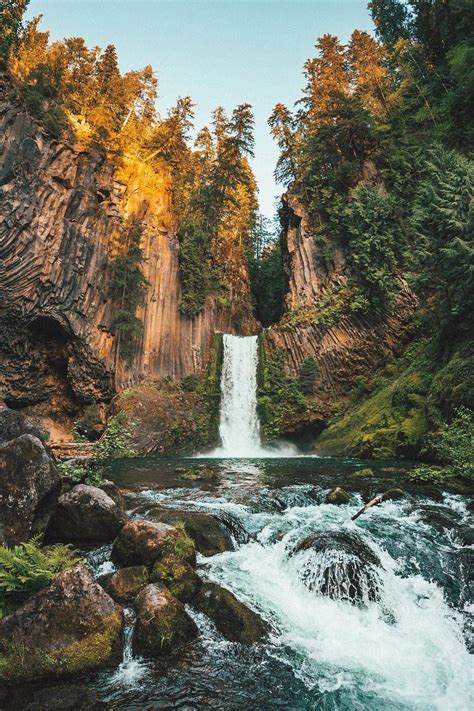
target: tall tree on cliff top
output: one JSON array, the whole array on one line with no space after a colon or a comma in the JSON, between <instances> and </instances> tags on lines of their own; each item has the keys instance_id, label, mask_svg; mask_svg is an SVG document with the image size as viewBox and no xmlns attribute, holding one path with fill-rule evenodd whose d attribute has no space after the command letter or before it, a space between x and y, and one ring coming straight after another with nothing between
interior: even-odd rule
<instances>
[{"instance_id":1,"label":"tall tree on cliff top","mask_svg":"<svg viewBox=\"0 0 474 711\"><path fill-rule=\"evenodd\" d=\"M2 0L0 8L0 63L5 65L8 61L12 52L18 47L24 27L23 18L29 0Z\"/></svg>"}]
</instances>

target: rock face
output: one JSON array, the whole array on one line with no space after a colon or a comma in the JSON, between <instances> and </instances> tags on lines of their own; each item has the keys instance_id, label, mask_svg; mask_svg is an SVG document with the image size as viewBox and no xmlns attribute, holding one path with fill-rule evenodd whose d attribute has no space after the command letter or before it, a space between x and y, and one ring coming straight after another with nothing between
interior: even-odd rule
<instances>
[{"instance_id":1,"label":"rock face","mask_svg":"<svg viewBox=\"0 0 474 711\"><path fill-rule=\"evenodd\" d=\"M94 579L91 573L80 564L59 574L48 587L36 593L16 612L0 621L0 645L3 655L0 670L0 678L10 682L17 682L54 676L59 676L106 667L119 661L121 654L122 610Z\"/></svg>"},{"instance_id":2,"label":"rock face","mask_svg":"<svg viewBox=\"0 0 474 711\"><path fill-rule=\"evenodd\" d=\"M198 630L195 624L186 612L183 605L163 586L156 584L150 584L143 589L136 599L137 618L132 642L134 651L139 654L159 657L169 653L197 636Z\"/></svg>"},{"instance_id":3,"label":"rock face","mask_svg":"<svg viewBox=\"0 0 474 711\"><path fill-rule=\"evenodd\" d=\"M229 591L214 583L204 583L200 588L197 594L192 600L192 604L212 619L218 629L227 639L247 644L251 644L262 640L266 633L266 627L260 616L242 603Z\"/></svg>"},{"instance_id":4,"label":"rock face","mask_svg":"<svg viewBox=\"0 0 474 711\"><path fill-rule=\"evenodd\" d=\"M6 407L2 407L0 402L0 442L8 441L16 438L24 434L32 435L41 440L42 436L41 430L31 423L21 413Z\"/></svg>"},{"instance_id":5,"label":"rock face","mask_svg":"<svg viewBox=\"0 0 474 711\"><path fill-rule=\"evenodd\" d=\"M288 194L283 198L284 214L283 251L288 282L283 319L279 324L270 328L266 334L265 342L267 350L280 349L284 352L286 369L290 375L297 376L305 359L311 357L316 360L318 373L315 379L313 392L323 401L347 394L348 387L359 376L365 376L385 363L390 355L401 351L411 332L411 319L416 306L416 299L405 283L400 281L400 290L395 306L391 310L374 309L369 313L361 315L354 313L343 314L336 325L328 326L318 322L322 302L335 290L346 285L351 273L343 247L336 238L332 239L333 254L330 260L322 257L313 238L307 212L294 196ZM297 308L298 314L294 321L288 321L285 316Z\"/></svg>"},{"instance_id":6,"label":"rock face","mask_svg":"<svg viewBox=\"0 0 474 711\"><path fill-rule=\"evenodd\" d=\"M32 536L45 530L48 523L61 488L61 480L55 465L39 438L29 434L24 434L0 446L0 543L11 546L26 540Z\"/></svg>"},{"instance_id":7,"label":"rock face","mask_svg":"<svg viewBox=\"0 0 474 711\"><path fill-rule=\"evenodd\" d=\"M105 543L113 541L123 526L125 519L122 508L102 489L84 484L78 484L70 491L59 497L57 505L50 520L46 536L48 540L67 541L89 541Z\"/></svg>"},{"instance_id":8,"label":"rock face","mask_svg":"<svg viewBox=\"0 0 474 711\"><path fill-rule=\"evenodd\" d=\"M320 595L324 595L334 599L362 603L377 600L380 594L381 584L379 572L382 566L376 554L357 535L346 532L319 532L304 539L293 549L292 554L295 558L296 571L301 581L311 590Z\"/></svg>"},{"instance_id":9,"label":"rock face","mask_svg":"<svg viewBox=\"0 0 474 711\"><path fill-rule=\"evenodd\" d=\"M141 520L132 520L125 525L114 542L112 553L113 558L122 564L130 566L141 564L151 566L157 560L172 552L176 546L179 546L183 559L194 562L195 558L194 547L184 533L176 528L165 523Z\"/></svg>"},{"instance_id":10,"label":"rock face","mask_svg":"<svg viewBox=\"0 0 474 711\"><path fill-rule=\"evenodd\" d=\"M0 236L1 330L0 355L3 365L2 377L6 403L28 408L58 421L77 419L90 404L108 402L115 391L142 380L170 376L173 380L201 371L208 359L212 334L216 331L233 331L231 310L220 308L211 296L203 312L193 320L180 316L181 289L178 271L178 243L175 218L171 211L170 178L166 172L158 176L147 164L138 164L125 155L118 163L83 147L51 139L25 111L4 74L0 76L0 92L12 101L0 104L0 128L3 150L0 156ZM138 313L144 324L143 336L129 368L119 357L111 326L114 312L118 307L109 296L107 259L117 251L120 232L128 216L137 216L143 227L144 273L149 282L144 306ZM243 331L255 330L255 323L243 323Z\"/></svg>"}]
</instances>

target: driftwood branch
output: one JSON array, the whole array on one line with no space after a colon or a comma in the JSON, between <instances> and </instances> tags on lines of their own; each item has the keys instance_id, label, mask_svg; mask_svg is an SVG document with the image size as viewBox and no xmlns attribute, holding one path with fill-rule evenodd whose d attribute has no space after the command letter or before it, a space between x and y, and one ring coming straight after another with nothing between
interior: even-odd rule
<instances>
[{"instance_id":1,"label":"driftwood branch","mask_svg":"<svg viewBox=\"0 0 474 711\"><path fill-rule=\"evenodd\" d=\"M363 514L370 508L383 502L389 500L402 498L405 494L403 490L396 488L392 488L382 494L378 495L366 504L353 516L351 518L353 521Z\"/></svg>"}]
</instances>

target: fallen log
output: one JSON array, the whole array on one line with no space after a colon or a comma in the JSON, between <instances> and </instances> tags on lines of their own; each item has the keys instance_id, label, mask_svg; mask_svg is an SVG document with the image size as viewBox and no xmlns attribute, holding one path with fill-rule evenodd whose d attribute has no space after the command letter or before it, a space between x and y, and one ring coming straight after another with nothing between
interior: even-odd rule
<instances>
[{"instance_id":1,"label":"fallen log","mask_svg":"<svg viewBox=\"0 0 474 711\"><path fill-rule=\"evenodd\" d=\"M378 495L362 507L351 519L353 521L366 512L370 508L383 502L388 500L397 499L402 497L406 494L400 489L394 488L389 490L383 494Z\"/></svg>"}]
</instances>

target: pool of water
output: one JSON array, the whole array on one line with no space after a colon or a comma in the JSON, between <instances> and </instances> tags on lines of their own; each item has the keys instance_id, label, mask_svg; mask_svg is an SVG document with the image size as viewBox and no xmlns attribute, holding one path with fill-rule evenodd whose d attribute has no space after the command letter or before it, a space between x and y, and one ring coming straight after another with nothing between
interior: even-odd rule
<instances>
[{"instance_id":1,"label":"pool of water","mask_svg":"<svg viewBox=\"0 0 474 711\"><path fill-rule=\"evenodd\" d=\"M234 535L234 550L208 558L198 557L199 574L226 587L263 616L271 630L267 641L250 647L226 641L207 617L187 606L199 628L201 636L171 659L158 661L133 657L128 646L122 664L115 670L93 674L83 680L113 709L295 710L385 711L420 710L466 711L472 708L472 623L474 610L469 578L474 552L462 544L462 531L469 523L468 497L407 485L404 475L412 464L388 461L380 462L303 457L287 459L145 459L116 461L109 467L106 475L124 489L130 515L145 517L156 506L211 512L225 521ZM360 537L381 562L379 598L357 605L319 595L305 587L292 550L305 537L318 531L352 533ZM354 522L350 518L370 497L400 485L407 495L372 508ZM112 569L109 545L92 552L90 561L97 574ZM350 493L350 503L339 507L325 503L326 493L335 486L342 486ZM130 639L134 613L127 611L126 639ZM360 479L356 473L369 466L374 476Z\"/></svg>"}]
</instances>

